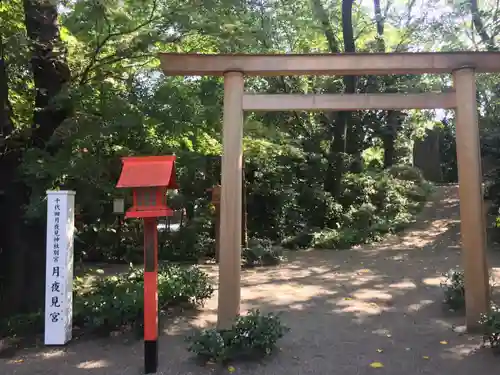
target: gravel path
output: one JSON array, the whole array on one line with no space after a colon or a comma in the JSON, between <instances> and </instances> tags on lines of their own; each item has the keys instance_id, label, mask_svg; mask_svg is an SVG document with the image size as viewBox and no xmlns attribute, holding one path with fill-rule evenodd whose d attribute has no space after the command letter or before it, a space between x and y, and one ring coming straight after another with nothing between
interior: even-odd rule
<instances>
[{"instance_id":1,"label":"gravel path","mask_svg":"<svg viewBox=\"0 0 500 375\"><path fill-rule=\"evenodd\" d=\"M282 352L260 364L235 364L235 374L284 375L307 374L330 375L362 375L366 374L405 375L427 374L440 375L492 374L500 370L500 358L493 356L489 350L479 350L480 337L460 334L454 327L461 325L464 318L443 310L441 302L442 294L439 288L440 274L459 263L459 221L457 191L455 186L440 187L435 197L422 214L418 224L407 232L378 244L348 251L312 251L290 253L289 262L277 268L245 271L242 290L243 310L257 306L265 311L283 311L283 320L293 329L281 343ZM43 348L25 350L8 359L0 359L0 374L46 375L109 374L140 374L142 369L142 343L119 336L107 339L75 341L63 349ZM165 328L160 341L160 374L223 374L229 371L215 366L200 367L192 362L182 339L192 328L213 324L215 320L216 295L201 312L173 320ZM490 255L491 267L500 266L500 251ZM371 368L372 362L380 362L384 368ZM207 271L216 277L216 269L207 266ZM500 277L500 268L493 269Z\"/></svg>"}]
</instances>

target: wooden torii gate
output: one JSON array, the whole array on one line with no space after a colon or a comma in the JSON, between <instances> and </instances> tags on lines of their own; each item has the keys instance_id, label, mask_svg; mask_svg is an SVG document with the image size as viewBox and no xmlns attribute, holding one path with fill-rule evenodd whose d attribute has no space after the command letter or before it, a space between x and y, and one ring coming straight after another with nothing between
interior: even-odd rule
<instances>
[{"instance_id":1,"label":"wooden torii gate","mask_svg":"<svg viewBox=\"0 0 500 375\"><path fill-rule=\"evenodd\" d=\"M223 148L222 171L221 214L220 252L218 306L218 327L225 328L230 326L240 311L240 277L242 198L241 192L243 121L244 111L340 111L386 109L456 109L456 127L463 267L465 272L466 324L469 330L478 328L479 315L489 309L489 281L486 248L485 220L482 201L482 179L475 78L475 72L500 72L500 52L457 52L453 53L322 54L278 54L272 55L238 54L207 55L201 54L160 54L161 66L167 76L224 76ZM426 73L437 74L449 73L453 74L454 92L411 94L356 94L334 95L250 94L244 92L244 76L335 75L373 75L422 74Z\"/></svg>"}]
</instances>

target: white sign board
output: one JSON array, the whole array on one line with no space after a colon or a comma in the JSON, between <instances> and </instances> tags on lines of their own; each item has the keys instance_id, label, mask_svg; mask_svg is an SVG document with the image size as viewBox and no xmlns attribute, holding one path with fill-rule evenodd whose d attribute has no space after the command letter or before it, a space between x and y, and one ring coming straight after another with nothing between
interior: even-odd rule
<instances>
[{"instance_id":1,"label":"white sign board","mask_svg":"<svg viewBox=\"0 0 500 375\"><path fill-rule=\"evenodd\" d=\"M72 339L73 258L75 191L47 191L47 227L46 250L45 331L44 341L45 345L63 345Z\"/></svg>"}]
</instances>

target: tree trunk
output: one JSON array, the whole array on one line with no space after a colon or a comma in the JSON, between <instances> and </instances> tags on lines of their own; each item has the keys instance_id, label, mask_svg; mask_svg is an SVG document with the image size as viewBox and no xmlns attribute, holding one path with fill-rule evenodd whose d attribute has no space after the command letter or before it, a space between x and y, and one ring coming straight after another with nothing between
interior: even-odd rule
<instances>
[{"instance_id":1,"label":"tree trunk","mask_svg":"<svg viewBox=\"0 0 500 375\"><path fill-rule=\"evenodd\" d=\"M1 147L6 138L11 135L14 129L12 121L12 108L9 100L8 91L8 82L7 69L6 62L4 58L4 46L2 36L0 33L0 142L1 140L0 147Z\"/></svg>"},{"instance_id":2,"label":"tree trunk","mask_svg":"<svg viewBox=\"0 0 500 375\"><path fill-rule=\"evenodd\" d=\"M351 166L351 172L360 172L358 166L362 166L361 159L361 151L362 127L356 127L353 118L353 112L344 112L343 115L344 126L347 133L348 147L346 146L347 153L353 156L355 161ZM353 26L352 21L352 11L354 0L342 0L342 29L345 53L355 53L356 51ZM344 76L343 80L345 88L345 93L350 94L356 94L356 77L351 75L352 76Z\"/></svg>"},{"instance_id":3,"label":"tree trunk","mask_svg":"<svg viewBox=\"0 0 500 375\"><path fill-rule=\"evenodd\" d=\"M328 166L324 183L324 189L329 192L335 197L338 197L340 193L341 182L344 171L344 156L346 145L346 122L342 112L326 114L324 118L331 140L331 144L328 156ZM329 49L331 53L340 53L340 48L337 41L327 13L320 0L311 0L311 5L314 13L320 24L328 44Z\"/></svg>"},{"instance_id":4,"label":"tree trunk","mask_svg":"<svg viewBox=\"0 0 500 375\"><path fill-rule=\"evenodd\" d=\"M34 131L32 139L33 146L42 149L46 149L51 152L55 152L57 145L47 145L54 132L69 115L70 111L70 104L63 94L69 83L71 77L66 58L66 49L61 40L57 19L58 15L56 2L52 0L24 0L25 21L27 33L32 42L31 66L36 90L33 124Z\"/></svg>"},{"instance_id":5,"label":"tree trunk","mask_svg":"<svg viewBox=\"0 0 500 375\"><path fill-rule=\"evenodd\" d=\"M472 21L473 25L482 41L485 45L488 51L499 51L495 44L494 37L493 35L489 35L483 22L481 16L477 0L470 0L470 6Z\"/></svg>"},{"instance_id":6,"label":"tree trunk","mask_svg":"<svg viewBox=\"0 0 500 375\"><path fill-rule=\"evenodd\" d=\"M384 153L384 168L388 168L392 166L394 164L395 154L395 146L394 137L392 133L393 132L388 132L382 136L383 145Z\"/></svg>"},{"instance_id":7,"label":"tree trunk","mask_svg":"<svg viewBox=\"0 0 500 375\"><path fill-rule=\"evenodd\" d=\"M19 167L22 161L22 150L27 147L34 147L56 153L58 145L49 142L54 132L69 115L71 108L68 100L62 100L63 93L70 80L70 72L66 59L66 51L61 41L57 19L57 2L50 0L24 0L25 24L28 36L31 41L31 63L36 93L31 138L29 143L3 153L0 163L0 172L1 178L0 189L4 194L0 199L3 221L0 225L3 232L1 237L2 263L6 265L5 289L2 293L2 300L8 301L2 313L9 314L41 308L44 296L45 248L45 220L25 224L23 207L29 203L30 197L29 188L23 183L19 174ZM2 122L7 118L4 114L8 99L5 93L5 86L0 87L2 99ZM12 125L2 124L2 131L10 128L12 133ZM0 73L5 76L5 63L2 58L3 69ZM7 82L2 76L0 82Z\"/></svg>"},{"instance_id":8,"label":"tree trunk","mask_svg":"<svg viewBox=\"0 0 500 375\"><path fill-rule=\"evenodd\" d=\"M397 135L398 119L396 112L392 110L388 110L386 116L386 125L382 137L384 153L384 168L389 168L394 164L395 156L395 143ZM381 8L380 0L374 0L374 5L377 35L377 52L386 53L386 48L384 34L384 19Z\"/></svg>"},{"instance_id":9,"label":"tree trunk","mask_svg":"<svg viewBox=\"0 0 500 375\"><path fill-rule=\"evenodd\" d=\"M24 189L21 183L19 183L17 173L21 158L21 152L19 148L13 148L7 145L14 133L14 125L12 119L12 109L9 99L7 64L4 57L4 44L0 35L0 177L0 230L0 300L8 302L2 304L0 311L0 316L5 316L17 310L25 297L23 293L24 281L24 264L25 248L21 235L23 196Z\"/></svg>"}]
</instances>

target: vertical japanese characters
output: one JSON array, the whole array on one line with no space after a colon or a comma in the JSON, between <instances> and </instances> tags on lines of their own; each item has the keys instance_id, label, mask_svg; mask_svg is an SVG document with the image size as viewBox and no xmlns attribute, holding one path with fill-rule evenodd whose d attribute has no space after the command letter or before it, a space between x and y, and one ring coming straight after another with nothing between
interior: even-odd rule
<instances>
[{"instance_id":1,"label":"vertical japanese characters","mask_svg":"<svg viewBox=\"0 0 500 375\"><path fill-rule=\"evenodd\" d=\"M72 333L72 293L73 271L73 244L74 222L74 207L75 193L70 191L48 191L47 196L47 228L46 251L46 275L45 324L45 345L63 345L71 339Z\"/></svg>"},{"instance_id":2,"label":"vertical japanese characters","mask_svg":"<svg viewBox=\"0 0 500 375\"><path fill-rule=\"evenodd\" d=\"M58 197L54 199L54 203L52 208L53 214L53 231L52 264L51 281L50 285L51 301L49 315L52 323L58 323L62 316L61 302L63 299L63 293L61 289L61 282L60 245L61 206L60 205L61 199Z\"/></svg>"}]
</instances>

